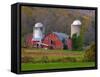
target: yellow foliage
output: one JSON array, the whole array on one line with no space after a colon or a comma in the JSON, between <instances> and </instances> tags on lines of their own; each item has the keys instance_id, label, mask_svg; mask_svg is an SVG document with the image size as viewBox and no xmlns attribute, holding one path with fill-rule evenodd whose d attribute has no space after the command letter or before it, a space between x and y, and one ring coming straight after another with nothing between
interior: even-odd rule
<instances>
[{"instance_id":1,"label":"yellow foliage","mask_svg":"<svg viewBox=\"0 0 100 77\"><path fill-rule=\"evenodd\" d=\"M21 9L22 13L24 13L29 16L32 16L32 8L24 6L23 5Z\"/></svg>"}]
</instances>

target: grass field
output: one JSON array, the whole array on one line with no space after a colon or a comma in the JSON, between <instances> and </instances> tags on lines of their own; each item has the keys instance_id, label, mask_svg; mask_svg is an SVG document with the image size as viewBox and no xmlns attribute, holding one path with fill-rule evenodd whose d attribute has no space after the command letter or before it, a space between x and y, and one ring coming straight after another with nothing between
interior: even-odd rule
<instances>
[{"instance_id":1,"label":"grass field","mask_svg":"<svg viewBox=\"0 0 100 77\"><path fill-rule=\"evenodd\" d=\"M50 63L40 64L36 63L38 64L28 63L22 63L21 68L22 71L29 70L37 70L50 69L54 69L67 68L72 68L85 67L94 67L95 65L95 63L93 62L70 62L66 63Z\"/></svg>"},{"instance_id":2,"label":"grass field","mask_svg":"<svg viewBox=\"0 0 100 77\"><path fill-rule=\"evenodd\" d=\"M47 49L49 50L41 49L27 48L22 48L22 52L21 53L22 55L21 56L23 60L24 58L25 62L22 62L21 65L21 69L22 71L29 70L35 70L50 69L54 69L67 68L71 68L86 67L93 67L95 66L95 62L83 62L81 61L83 57L84 53L84 51L78 51L64 50L51 50ZM48 61L56 60L60 60L58 59L62 59L62 61L64 62L50 62ZM46 61L47 59L47 61L48 62L44 63L44 57L47 57ZM65 59L69 59L67 61L63 61L63 58L64 60L66 56L67 58ZM36 63L36 62L40 62L41 63ZM71 62L69 61L70 58ZM73 60L74 58L75 60L75 61ZM31 58L31 62L30 60Z\"/></svg>"}]
</instances>

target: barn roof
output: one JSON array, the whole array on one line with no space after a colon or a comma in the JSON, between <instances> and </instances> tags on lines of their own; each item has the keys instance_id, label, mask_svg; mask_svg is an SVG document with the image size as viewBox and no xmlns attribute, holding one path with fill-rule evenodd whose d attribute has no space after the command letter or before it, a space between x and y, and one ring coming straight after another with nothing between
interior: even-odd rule
<instances>
[{"instance_id":1,"label":"barn roof","mask_svg":"<svg viewBox=\"0 0 100 77\"><path fill-rule=\"evenodd\" d=\"M56 35L57 35L58 38L62 41L68 38L69 36L67 34L59 32L52 32Z\"/></svg>"}]
</instances>

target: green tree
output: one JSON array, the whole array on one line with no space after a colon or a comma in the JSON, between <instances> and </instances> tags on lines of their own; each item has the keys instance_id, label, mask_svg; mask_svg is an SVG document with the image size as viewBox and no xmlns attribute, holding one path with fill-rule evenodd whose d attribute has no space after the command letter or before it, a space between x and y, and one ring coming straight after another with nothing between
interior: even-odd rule
<instances>
[{"instance_id":1,"label":"green tree","mask_svg":"<svg viewBox=\"0 0 100 77\"><path fill-rule=\"evenodd\" d=\"M78 37L77 34L73 34L72 38L73 48L75 50L82 50L83 44L83 40L80 34Z\"/></svg>"}]
</instances>

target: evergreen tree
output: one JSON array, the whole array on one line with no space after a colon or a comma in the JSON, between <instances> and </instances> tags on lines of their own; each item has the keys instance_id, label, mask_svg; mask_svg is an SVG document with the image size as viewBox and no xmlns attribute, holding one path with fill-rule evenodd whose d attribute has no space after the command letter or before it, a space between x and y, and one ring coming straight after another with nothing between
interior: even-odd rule
<instances>
[{"instance_id":1,"label":"evergreen tree","mask_svg":"<svg viewBox=\"0 0 100 77\"><path fill-rule=\"evenodd\" d=\"M83 44L83 40L81 35L77 36L77 34L73 34L72 38L73 48L75 50L82 50Z\"/></svg>"}]
</instances>

